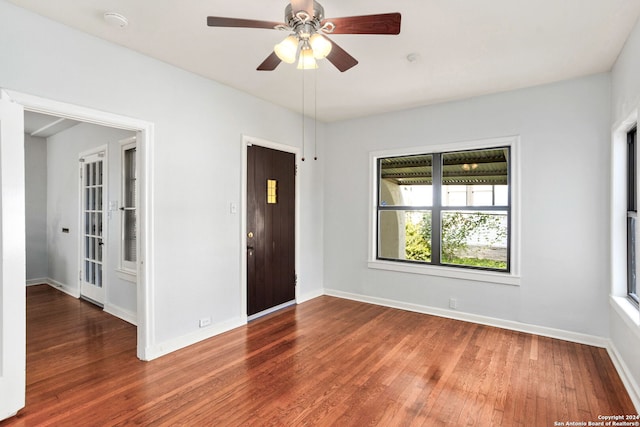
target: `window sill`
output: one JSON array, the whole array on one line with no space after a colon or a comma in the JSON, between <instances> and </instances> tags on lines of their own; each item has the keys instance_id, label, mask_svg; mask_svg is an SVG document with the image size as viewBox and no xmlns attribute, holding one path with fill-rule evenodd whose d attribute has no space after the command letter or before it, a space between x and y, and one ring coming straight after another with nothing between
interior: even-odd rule
<instances>
[{"instance_id":1,"label":"window sill","mask_svg":"<svg viewBox=\"0 0 640 427\"><path fill-rule=\"evenodd\" d=\"M628 325L631 329L635 329L640 337L640 312L637 307L635 307L627 297L611 296L610 303L613 308Z\"/></svg>"},{"instance_id":2,"label":"window sill","mask_svg":"<svg viewBox=\"0 0 640 427\"><path fill-rule=\"evenodd\" d=\"M136 272L129 270L120 269L116 269L116 275L121 279L128 282L137 283L137 276Z\"/></svg>"},{"instance_id":3,"label":"window sill","mask_svg":"<svg viewBox=\"0 0 640 427\"><path fill-rule=\"evenodd\" d=\"M368 268L409 273L435 276L474 281L515 286L520 286L520 277L510 273L505 273L449 267L445 267L425 265L416 265L406 263L376 260L368 262Z\"/></svg>"}]
</instances>

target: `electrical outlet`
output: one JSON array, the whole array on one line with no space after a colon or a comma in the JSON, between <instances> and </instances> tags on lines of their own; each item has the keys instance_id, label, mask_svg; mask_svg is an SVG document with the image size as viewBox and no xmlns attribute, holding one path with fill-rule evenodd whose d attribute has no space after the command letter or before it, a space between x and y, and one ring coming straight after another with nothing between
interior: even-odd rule
<instances>
[{"instance_id":1,"label":"electrical outlet","mask_svg":"<svg viewBox=\"0 0 640 427\"><path fill-rule=\"evenodd\" d=\"M456 309L457 307L457 300L454 298L450 298L449 301L449 307L452 309Z\"/></svg>"},{"instance_id":2,"label":"electrical outlet","mask_svg":"<svg viewBox=\"0 0 640 427\"><path fill-rule=\"evenodd\" d=\"M211 318L209 317L204 317L206 318L201 318L199 321L199 327L202 328L206 327L210 325L211 325Z\"/></svg>"}]
</instances>

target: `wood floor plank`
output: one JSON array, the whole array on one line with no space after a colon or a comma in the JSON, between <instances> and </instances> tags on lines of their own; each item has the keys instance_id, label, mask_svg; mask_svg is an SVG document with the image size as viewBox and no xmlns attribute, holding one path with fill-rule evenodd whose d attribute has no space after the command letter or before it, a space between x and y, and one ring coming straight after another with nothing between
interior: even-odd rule
<instances>
[{"instance_id":1,"label":"wood floor plank","mask_svg":"<svg viewBox=\"0 0 640 427\"><path fill-rule=\"evenodd\" d=\"M236 426L246 425L435 426L441 425L514 426L553 425L554 421L596 421L599 414L636 414L630 399L605 349L479 325L324 296L280 311L239 328L147 363L136 359L136 328L91 305L46 286L32 286L27 289L27 406L16 417L0 422L0 426L39 426L56 425L111 426L143 425Z\"/></svg>"}]
</instances>

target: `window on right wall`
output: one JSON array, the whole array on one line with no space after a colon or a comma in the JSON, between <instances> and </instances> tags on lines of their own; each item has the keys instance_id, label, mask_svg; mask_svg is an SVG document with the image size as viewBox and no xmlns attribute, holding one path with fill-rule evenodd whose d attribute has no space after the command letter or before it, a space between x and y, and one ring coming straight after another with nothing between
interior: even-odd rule
<instances>
[{"instance_id":1,"label":"window on right wall","mask_svg":"<svg viewBox=\"0 0 640 427\"><path fill-rule=\"evenodd\" d=\"M637 227L637 199L638 195L637 180L637 127L635 127L627 133L627 292L628 296L633 303L638 306L639 301L637 289Z\"/></svg>"}]
</instances>

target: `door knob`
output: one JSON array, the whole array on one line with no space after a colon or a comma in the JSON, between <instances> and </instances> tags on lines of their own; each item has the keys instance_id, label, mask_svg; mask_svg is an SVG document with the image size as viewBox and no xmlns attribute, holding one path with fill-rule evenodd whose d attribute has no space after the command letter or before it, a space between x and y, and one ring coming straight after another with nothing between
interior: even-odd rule
<instances>
[{"instance_id":1,"label":"door knob","mask_svg":"<svg viewBox=\"0 0 640 427\"><path fill-rule=\"evenodd\" d=\"M254 233L253 232L249 232L247 235L248 238L252 238L254 237Z\"/></svg>"}]
</instances>

